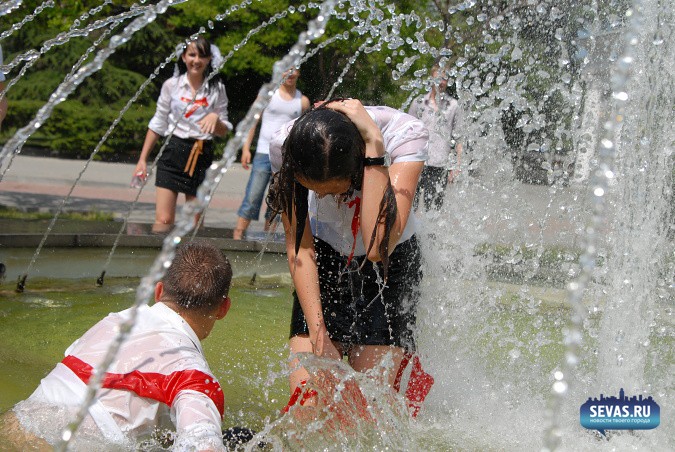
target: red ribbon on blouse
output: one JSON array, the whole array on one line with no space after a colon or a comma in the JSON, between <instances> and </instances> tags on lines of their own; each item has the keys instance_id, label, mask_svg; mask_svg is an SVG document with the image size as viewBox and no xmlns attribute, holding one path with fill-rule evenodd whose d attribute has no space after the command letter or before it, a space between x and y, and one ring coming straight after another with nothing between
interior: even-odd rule
<instances>
[{"instance_id":1,"label":"red ribbon on blouse","mask_svg":"<svg viewBox=\"0 0 675 452\"><path fill-rule=\"evenodd\" d=\"M208 107L208 102L206 97L199 99L195 99L193 103L191 98L181 97L181 101L188 103L192 102L192 105L188 110L185 115L185 118L189 118L199 107Z\"/></svg>"},{"instance_id":2,"label":"red ribbon on blouse","mask_svg":"<svg viewBox=\"0 0 675 452\"><path fill-rule=\"evenodd\" d=\"M350 254L347 261L347 266L350 264L353 258L355 250L357 235L359 230L360 224L360 210L361 198L357 196L347 204L350 209L355 205L355 209L351 225L351 230L353 237L353 242Z\"/></svg>"}]
</instances>

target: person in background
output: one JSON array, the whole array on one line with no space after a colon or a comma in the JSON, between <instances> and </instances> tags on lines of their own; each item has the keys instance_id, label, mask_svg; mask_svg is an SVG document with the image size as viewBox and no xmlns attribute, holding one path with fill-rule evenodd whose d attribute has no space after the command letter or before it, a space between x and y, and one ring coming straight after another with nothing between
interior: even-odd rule
<instances>
[{"instance_id":1,"label":"person in background","mask_svg":"<svg viewBox=\"0 0 675 452\"><path fill-rule=\"evenodd\" d=\"M8 103L6 95L3 95L0 101L0 128L3 121L6 116L8 108ZM0 93L5 89L5 74L0 71ZM2 65L4 61L2 52L2 48L0 45L0 65Z\"/></svg>"},{"instance_id":2,"label":"person in background","mask_svg":"<svg viewBox=\"0 0 675 452\"><path fill-rule=\"evenodd\" d=\"M270 188L267 204L282 216L288 262L295 289L291 320L290 347L292 354L311 353L340 361L345 355L353 369L363 372L381 364L385 355L392 353L393 362L387 383L393 388L397 371L407 352L415 351L414 331L421 273L421 255L416 236L416 219L410 212L418 180L427 156L428 131L421 121L405 113L385 106L364 107L358 99L331 100L311 109L291 124L284 125L271 141L270 154L275 179ZM296 401L298 393L310 376L295 358L291 364L291 405Z\"/></svg>"},{"instance_id":3,"label":"person in background","mask_svg":"<svg viewBox=\"0 0 675 452\"><path fill-rule=\"evenodd\" d=\"M422 198L425 210L440 210L443 204L447 183L452 183L459 174L461 161L462 147L461 143L456 143L455 136L461 121L461 114L457 100L449 96L446 92L448 82L446 73L442 71L439 65L434 65L431 72L432 82L430 91L425 95L417 97L412 103L409 109L409 114L418 118L425 123L429 131L429 157L422 172L415 200L415 207L419 206L420 198ZM452 159L453 149L456 156L456 160L453 165Z\"/></svg>"},{"instance_id":4,"label":"person in background","mask_svg":"<svg viewBox=\"0 0 675 452\"><path fill-rule=\"evenodd\" d=\"M176 74L163 84L155 115L151 120L134 174L144 178L147 174L147 159L161 136L172 135L157 163L155 182L156 188L156 212L153 232L166 232L174 225L178 193L184 193L187 202L194 199L198 188L205 178L206 171L213 161L213 136L223 137L232 127L227 113L228 100L223 80L217 75L206 81L207 77L218 65L222 58L218 49L200 36L184 47L180 46Z\"/></svg>"},{"instance_id":5,"label":"person in background","mask_svg":"<svg viewBox=\"0 0 675 452\"><path fill-rule=\"evenodd\" d=\"M283 73L283 82L274 93L262 115L262 121L251 172L246 188L244 198L238 212L238 221L233 233L234 240L242 240L252 220L258 220L261 207L271 176L271 168L269 154L269 144L273 134L284 124L300 115L310 107L310 101L296 87L300 73L295 67ZM253 126L242 148L241 164L244 169L248 169L251 162L251 145L254 138L256 128ZM270 227L271 210L267 209L265 216L265 223L264 230L268 231Z\"/></svg>"},{"instance_id":6,"label":"person in background","mask_svg":"<svg viewBox=\"0 0 675 452\"><path fill-rule=\"evenodd\" d=\"M195 241L177 248L176 256L162 280L155 285L155 304L140 306L135 323L105 375L95 400L75 435L74 440L97 445L97 450L120 447L135 451L138 442L168 431L175 432L174 446L180 445L198 450L224 450L221 422L224 410L224 396L220 385L208 366L200 342L208 337L217 321L225 317L231 305L229 294L232 272L229 261L217 248L206 242ZM31 396L15 406L12 413L25 431L36 437L33 446L56 444L64 428L73 420L85 397L93 370L102 362L123 323L131 316L128 310L110 314L87 331L66 350L65 357L43 380Z\"/></svg>"}]
</instances>

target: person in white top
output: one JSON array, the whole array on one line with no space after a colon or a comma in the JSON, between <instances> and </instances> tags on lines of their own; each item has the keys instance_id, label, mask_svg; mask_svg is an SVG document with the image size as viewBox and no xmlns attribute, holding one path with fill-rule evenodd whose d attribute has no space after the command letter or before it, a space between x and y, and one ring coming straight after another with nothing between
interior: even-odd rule
<instances>
[{"instance_id":1,"label":"person in white top","mask_svg":"<svg viewBox=\"0 0 675 452\"><path fill-rule=\"evenodd\" d=\"M461 113L457 100L449 96L446 92L448 81L447 73L437 64L433 66L431 73L432 83L430 91L425 95L420 96L413 100L408 113L422 120L428 127L430 136L429 149L429 158L426 163L421 176L414 204L418 205L422 197L425 211L432 209L439 210L442 206L446 189L448 182L452 183L459 174L461 165L462 145L456 138L458 130L461 126ZM456 154L456 160L453 165L453 158Z\"/></svg>"},{"instance_id":2,"label":"person in white top","mask_svg":"<svg viewBox=\"0 0 675 452\"><path fill-rule=\"evenodd\" d=\"M387 107L365 107L356 98L330 101L310 110L291 124L285 125L273 138L270 149L274 179L268 198L269 205L282 215L285 232L287 257L295 288L290 339L291 353L307 352L339 360L346 356L354 370L365 371L379 365L386 353L394 354L389 383L393 387L397 370L406 353L414 351L415 313L421 278L421 255L415 235L416 223L411 208L418 179L427 156L428 131L420 120L400 111ZM309 376L308 372L294 359L291 377L291 405Z\"/></svg>"},{"instance_id":3,"label":"person in white top","mask_svg":"<svg viewBox=\"0 0 675 452\"><path fill-rule=\"evenodd\" d=\"M260 130L250 176L247 183L245 194L238 212L238 221L233 233L234 240L242 239L251 222L258 219L264 196L271 177L271 168L269 156L269 144L273 135L281 126L289 121L298 117L310 107L310 101L296 87L300 73L298 69L292 68L283 74L283 82L273 95L268 105L262 114ZM256 127L253 126L242 148L241 164L244 169L248 169L251 162L251 152L250 148L254 138ZM265 232L270 226L271 210L267 209L265 216Z\"/></svg>"},{"instance_id":4,"label":"person in white top","mask_svg":"<svg viewBox=\"0 0 675 452\"><path fill-rule=\"evenodd\" d=\"M94 450L113 449L117 446L134 451L138 442L149 439L158 433L175 432L176 444L196 450L224 450L221 422L224 410L224 399L221 387L206 362L200 342L209 335L217 321L226 316L231 304L229 295L232 273L229 261L217 248L206 242L196 241L178 248L175 258L162 281L156 284L154 305L140 307L134 325L104 377L94 402L71 443L84 451L89 444ZM86 395L87 386L93 371L103 360L122 323L129 318L129 310L110 314L95 325L66 350L64 359L43 380L31 396L14 407L13 413L24 429L41 439L51 445L57 444L64 428L73 421Z\"/></svg>"},{"instance_id":5,"label":"person in white top","mask_svg":"<svg viewBox=\"0 0 675 452\"><path fill-rule=\"evenodd\" d=\"M174 223L178 193L185 193L186 202L195 198L198 187L204 180L206 171L213 161L213 136L225 136L232 128L227 111L228 100L224 84L218 74L206 82L205 80L217 65L216 60L221 58L218 49L200 36L181 49L177 64L178 72L163 84L156 111L151 121L134 174L144 178L147 174L147 159L161 136L172 135L157 163L155 182L156 188L156 213L153 232L167 232Z\"/></svg>"}]
</instances>

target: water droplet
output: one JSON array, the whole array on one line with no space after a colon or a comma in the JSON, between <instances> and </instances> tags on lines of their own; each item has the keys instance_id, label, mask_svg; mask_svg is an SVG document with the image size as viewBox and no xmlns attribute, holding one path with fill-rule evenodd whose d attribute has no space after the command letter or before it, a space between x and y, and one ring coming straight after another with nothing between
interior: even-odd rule
<instances>
[{"instance_id":1,"label":"water droplet","mask_svg":"<svg viewBox=\"0 0 675 452\"><path fill-rule=\"evenodd\" d=\"M566 382L562 381L558 381L554 383L553 388L554 391L559 394L564 394L567 390L568 386Z\"/></svg>"},{"instance_id":2,"label":"water droplet","mask_svg":"<svg viewBox=\"0 0 675 452\"><path fill-rule=\"evenodd\" d=\"M522 57L522 51L520 48L516 47L515 47L511 54L511 60L514 61L520 60Z\"/></svg>"}]
</instances>

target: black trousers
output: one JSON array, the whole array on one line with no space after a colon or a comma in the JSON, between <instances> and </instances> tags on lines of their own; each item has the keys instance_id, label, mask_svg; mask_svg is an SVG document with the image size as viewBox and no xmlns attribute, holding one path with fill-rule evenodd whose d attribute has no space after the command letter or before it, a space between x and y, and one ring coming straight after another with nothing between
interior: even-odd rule
<instances>
[{"instance_id":1,"label":"black trousers","mask_svg":"<svg viewBox=\"0 0 675 452\"><path fill-rule=\"evenodd\" d=\"M448 181L448 170L442 167L425 166L422 172L416 193L414 203L414 207L416 210L422 197L425 211L433 209L439 211L443 204L446 189Z\"/></svg>"}]
</instances>

